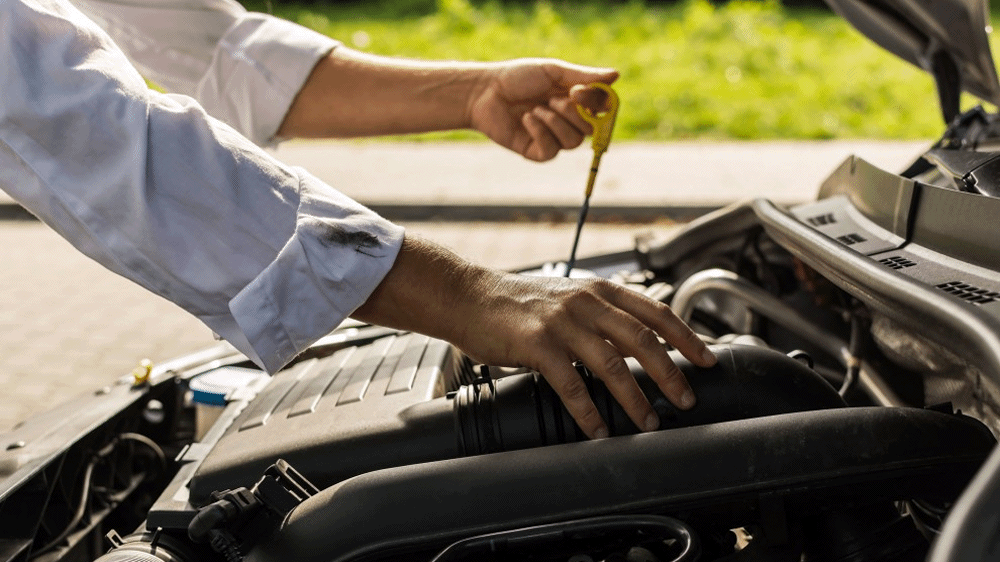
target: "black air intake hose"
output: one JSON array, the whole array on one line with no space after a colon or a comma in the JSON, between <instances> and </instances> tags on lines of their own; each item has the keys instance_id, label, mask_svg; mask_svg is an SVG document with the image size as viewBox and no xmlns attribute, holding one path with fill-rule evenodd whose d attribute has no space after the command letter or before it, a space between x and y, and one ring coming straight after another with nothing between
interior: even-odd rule
<instances>
[{"instance_id":1,"label":"black air intake hose","mask_svg":"<svg viewBox=\"0 0 1000 562\"><path fill-rule=\"evenodd\" d=\"M632 371L643 391L660 417L662 429L691 426L795 412L843 407L845 403L832 386L801 362L775 351L760 347L733 345L711 346L718 359L717 365L708 369L696 367L676 352L671 352L670 357L686 375L698 399L697 405L689 411L678 410L669 403L654 382L634 360L629 360ZM539 374L525 374L464 386L457 391L453 403L460 455L466 456L579 441L585 438L546 381ZM580 367L595 403L608 424L611 435L635 434L639 431L603 384Z\"/></svg>"},{"instance_id":2,"label":"black air intake hose","mask_svg":"<svg viewBox=\"0 0 1000 562\"><path fill-rule=\"evenodd\" d=\"M273 421L276 425L285 424L288 447L280 449L264 444L231 451L214 459L210 456L190 484L191 497L198 506L209 502L211 491L250 485L277 457L285 459L320 489L351 477L375 470L460 457L579 441L585 439L549 385L538 374L523 374L463 387L442 397L411 405L398 412L380 410L377 398L372 398L361 414L370 416L350 420L350 424L302 439L294 431L298 423L332 423L336 409L311 415ZM634 361L631 365L638 382L660 416L663 429L845 406L840 396L825 380L797 360L765 348L735 345L711 346L719 361L710 369L697 368L674 351L670 357L686 375L699 401L692 410L682 412L672 407L646 373ZM639 433L602 384L584 372L594 398L613 435ZM229 437L239 444L242 433L233 429Z\"/></svg>"}]
</instances>

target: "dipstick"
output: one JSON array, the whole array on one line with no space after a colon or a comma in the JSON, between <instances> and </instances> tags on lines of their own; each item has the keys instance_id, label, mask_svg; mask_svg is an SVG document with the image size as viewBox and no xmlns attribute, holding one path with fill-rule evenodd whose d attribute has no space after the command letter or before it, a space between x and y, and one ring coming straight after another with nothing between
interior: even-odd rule
<instances>
[{"instance_id":1,"label":"dipstick","mask_svg":"<svg viewBox=\"0 0 1000 562\"><path fill-rule=\"evenodd\" d=\"M590 202L602 156L607 150L610 143L617 113L619 106L619 99L617 94L609 85L602 83L593 83L588 86L604 90L608 95L606 103L607 109L596 114L581 105L577 105L576 109L582 118L593 126L592 142L593 156L583 202L577 224L574 240L564 276L569 277L575 263L577 249L583 225L585 221L589 210Z\"/></svg>"}]
</instances>

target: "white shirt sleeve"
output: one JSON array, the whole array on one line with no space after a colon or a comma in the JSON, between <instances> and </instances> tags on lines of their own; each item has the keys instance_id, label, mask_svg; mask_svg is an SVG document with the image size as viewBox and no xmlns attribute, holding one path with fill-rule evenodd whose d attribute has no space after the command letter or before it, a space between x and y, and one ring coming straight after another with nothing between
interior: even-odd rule
<instances>
[{"instance_id":1,"label":"white shirt sleeve","mask_svg":"<svg viewBox=\"0 0 1000 562\"><path fill-rule=\"evenodd\" d=\"M172 92L185 94L196 98L209 114L226 122L260 145L271 143L294 99L319 59L340 44L330 38L293 23L267 15L248 12L234 0L73 0L77 7L105 29L143 75Z\"/></svg>"},{"instance_id":2,"label":"white shirt sleeve","mask_svg":"<svg viewBox=\"0 0 1000 562\"><path fill-rule=\"evenodd\" d=\"M208 116L190 97L152 93L110 38L65 0L0 0L0 187L94 259L188 310L271 373L336 325L366 300L393 264L402 242L403 231L301 170L282 165L231 128Z\"/></svg>"}]
</instances>

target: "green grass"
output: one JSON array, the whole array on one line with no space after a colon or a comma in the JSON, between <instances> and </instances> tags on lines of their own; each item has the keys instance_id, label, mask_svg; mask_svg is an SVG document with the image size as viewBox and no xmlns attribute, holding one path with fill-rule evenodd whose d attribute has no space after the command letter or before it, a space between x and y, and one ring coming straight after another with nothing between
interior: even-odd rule
<instances>
[{"instance_id":1,"label":"green grass","mask_svg":"<svg viewBox=\"0 0 1000 562\"><path fill-rule=\"evenodd\" d=\"M685 139L818 139L844 138L919 139L936 137L944 130L931 77L882 50L828 11L785 8L775 2L736 0L717 7L704 0L688 0L672 5L606 2L471 3L467 0L385 0L360 4L307 6L274 3L274 13L344 41L347 45L380 54L427 59L495 60L527 56L557 57L583 64L617 67L623 74L616 87L623 101L615 138L650 140ZM429 138L473 138L466 134L435 135Z\"/></svg>"}]
</instances>

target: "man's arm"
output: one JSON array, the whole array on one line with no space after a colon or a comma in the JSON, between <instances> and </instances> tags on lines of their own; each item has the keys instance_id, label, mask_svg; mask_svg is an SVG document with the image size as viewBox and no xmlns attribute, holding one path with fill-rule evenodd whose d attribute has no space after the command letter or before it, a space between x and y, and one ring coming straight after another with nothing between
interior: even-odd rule
<instances>
[{"instance_id":1,"label":"man's arm","mask_svg":"<svg viewBox=\"0 0 1000 562\"><path fill-rule=\"evenodd\" d=\"M193 96L209 112L260 145L280 138L382 135L463 128L475 129L505 147L536 161L551 159L559 150L577 147L592 128L575 113L574 102L583 103L596 110L603 104L603 94L578 87L596 81L611 83L618 77L615 70L583 67L549 59L525 59L496 63L425 62L404 60L359 53L302 26L264 14L248 12L233 0L74 0L81 9L108 31L144 75L174 92Z\"/></svg>"},{"instance_id":2,"label":"man's arm","mask_svg":"<svg viewBox=\"0 0 1000 562\"><path fill-rule=\"evenodd\" d=\"M484 362L537 368L551 381L588 435L601 436L603 425L570 363L580 358L601 376L640 427L651 427L644 418L651 412L624 368L623 355L636 356L676 404L686 406L687 387L655 338L658 332L698 364L705 347L663 306L605 282L526 278L473 266L434 245L405 240L402 231L303 171L284 166L185 97L151 93L109 37L63 0L12 0L0 4L0 78L0 186L95 260L190 311L268 371L274 372L349 315L447 338Z\"/></svg>"},{"instance_id":3,"label":"man's arm","mask_svg":"<svg viewBox=\"0 0 1000 562\"><path fill-rule=\"evenodd\" d=\"M319 60L338 46L339 42L294 23L265 14L249 12L235 0L72 0L77 7L105 30L144 76L171 92L193 96L211 116L223 121L260 146L272 141L292 102Z\"/></svg>"},{"instance_id":4,"label":"man's arm","mask_svg":"<svg viewBox=\"0 0 1000 562\"><path fill-rule=\"evenodd\" d=\"M612 83L619 75L616 70L585 67L551 59L524 59L495 63L445 62L414 61L371 55L340 46L319 61L293 102L278 132L278 137L351 137L411 133L455 129L477 129L499 144L533 160L550 160L559 150L578 147L592 127L577 114L575 103L584 103L597 110L603 102L603 94L586 90L583 86L592 82Z\"/></svg>"},{"instance_id":5,"label":"man's arm","mask_svg":"<svg viewBox=\"0 0 1000 562\"><path fill-rule=\"evenodd\" d=\"M361 305L392 265L402 242L403 231L300 169L285 166L226 125L212 118L189 97L152 93L109 37L65 0L12 0L0 2L0 135L0 187L91 258L191 312L267 370L274 372Z\"/></svg>"},{"instance_id":6,"label":"man's arm","mask_svg":"<svg viewBox=\"0 0 1000 562\"><path fill-rule=\"evenodd\" d=\"M636 357L672 403L685 410L694 405L695 398L681 371L671 362L657 336L662 337L698 366L712 366L716 361L703 342L664 305L606 281L527 277L479 267L432 243L407 236L395 264L365 304L352 315L364 321L420 332L450 341L477 360L491 365L525 367L539 371L550 382L575 420L589 437L607 437L607 428L572 363L579 359L601 378L638 428L650 431L658 428L659 420L628 369L623 357Z\"/></svg>"}]
</instances>

